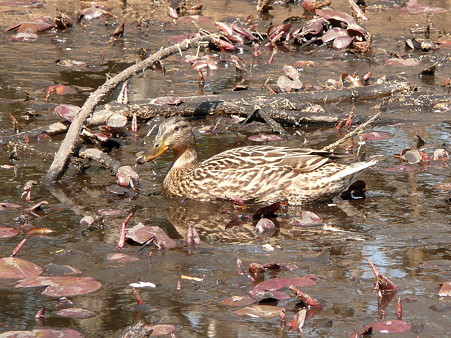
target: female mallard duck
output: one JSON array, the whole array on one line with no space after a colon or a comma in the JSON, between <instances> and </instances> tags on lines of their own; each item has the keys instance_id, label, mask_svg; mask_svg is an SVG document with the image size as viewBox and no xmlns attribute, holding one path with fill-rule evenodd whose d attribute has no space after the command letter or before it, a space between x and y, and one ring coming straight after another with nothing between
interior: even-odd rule
<instances>
[{"instance_id":1,"label":"female mallard duck","mask_svg":"<svg viewBox=\"0 0 451 338\"><path fill-rule=\"evenodd\" d=\"M214 156L203 162L199 162L195 144L195 137L190 123L182 117L172 117L167 119L161 124L153 146L149 151L137 158L137 163L143 163L158 157L168 149L172 149L174 154L174 163L164 179L163 186L165 192L169 195L204 200L224 199L228 196L239 197L245 201L256 202L270 202L286 200L291 204L302 204L308 202L326 200L341 193L347 188L358 173L368 167L374 165L377 161L360 162L348 165L334 162L340 156L327 151L269 146L248 146L228 150Z\"/></svg>"}]
</instances>

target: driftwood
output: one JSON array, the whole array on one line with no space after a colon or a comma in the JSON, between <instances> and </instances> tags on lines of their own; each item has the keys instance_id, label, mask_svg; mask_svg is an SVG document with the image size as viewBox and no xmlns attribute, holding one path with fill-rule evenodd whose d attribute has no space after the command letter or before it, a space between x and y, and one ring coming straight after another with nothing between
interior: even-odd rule
<instances>
[{"instance_id":1,"label":"driftwood","mask_svg":"<svg viewBox=\"0 0 451 338\"><path fill-rule=\"evenodd\" d=\"M44 178L44 182L47 184L57 181L61 178L68 164L70 157L74 150L75 145L85 121L99 103L104 98L121 83L125 81L134 75L152 67L155 63L174 54L187 49L202 42L208 41L212 38L211 34L190 39L187 39L180 43L167 48L162 49L144 60L132 66L121 72L107 81L100 87L96 91L91 94L70 126L65 138L61 144L59 149L47 173Z\"/></svg>"},{"instance_id":2,"label":"driftwood","mask_svg":"<svg viewBox=\"0 0 451 338\"><path fill-rule=\"evenodd\" d=\"M398 81L384 83L364 87L346 88L339 90L325 90L310 92L303 92L281 93L273 95L258 95L241 91L224 93L220 95L205 95L185 97L177 97L183 102L177 105L157 104L148 102L144 102L128 105L115 104L106 106L105 110L113 110L129 117L135 114L141 119L147 120L157 116L170 116L174 115L191 116L204 116L214 114L235 114L247 116L252 113L259 107L264 108L267 116L279 122L294 125L304 122L319 123L323 122L329 123L338 121L339 117L324 113L317 113L306 111L314 103L330 103L346 99L367 99L392 95L393 93L410 89L408 82ZM152 100L152 102L157 102L161 98Z\"/></svg>"}]
</instances>

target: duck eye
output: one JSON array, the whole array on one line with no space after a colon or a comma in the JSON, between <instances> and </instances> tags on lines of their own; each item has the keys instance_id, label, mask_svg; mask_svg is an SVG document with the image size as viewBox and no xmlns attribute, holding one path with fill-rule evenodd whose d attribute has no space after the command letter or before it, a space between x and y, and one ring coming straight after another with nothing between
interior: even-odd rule
<instances>
[{"instance_id":1,"label":"duck eye","mask_svg":"<svg viewBox=\"0 0 451 338\"><path fill-rule=\"evenodd\" d=\"M175 126L173 130L176 132L180 130L180 127L179 126Z\"/></svg>"}]
</instances>

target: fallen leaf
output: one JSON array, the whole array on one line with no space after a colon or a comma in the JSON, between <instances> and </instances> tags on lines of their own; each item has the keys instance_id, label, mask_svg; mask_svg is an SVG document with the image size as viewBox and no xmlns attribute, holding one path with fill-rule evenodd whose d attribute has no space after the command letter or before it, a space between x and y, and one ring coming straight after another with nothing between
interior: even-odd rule
<instances>
[{"instance_id":1,"label":"fallen leaf","mask_svg":"<svg viewBox=\"0 0 451 338\"><path fill-rule=\"evenodd\" d=\"M19 281L15 286L17 288L22 288L46 286L46 288L42 293L42 295L53 297L68 297L82 295L98 291L102 286L102 284L91 277L65 276L33 276Z\"/></svg>"},{"instance_id":2,"label":"fallen leaf","mask_svg":"<svg viewBox=\"0 0 451 338\"><path fill-rule=\"evenodd\" d=\"M37 265L29 261L20 258L14 257L7 257L5 258L0 258L0 278L14 278L21 279L34 276L40 275L43 271L43 269Z\"/></svg>"},{"instance_id":3,"label":"fallen leaf","mask_svg":"<svg viewBox=\"0 0 451 338\"><path fill-rule=\"evenodd\" d=\"M279 306L261 305L251 305L253 306L245 307L245 308L234 311L235 314L241 316L245 316L261 318L271 318L278 317L280 313L280 311L284 309L284 308Z\"/></svg>"},{"instance_id":4,"label":"fallen leaf","mask_svg":"<svg viewBox=\"0 0 451 338\"><path fill-rule=\"evenodd\" d=\"M374 322L376 323L369 324L364 326L365 330L367 330L371 327L373 331L376 331L386 333L394 333L407 332L411 330L411 326L404 322L405 321L397 320L387 320L389 321Z\"/></svg>"},{"instance_id":5,"label":"fallen leaf","mask_svg":"<svg viewBox=\"0 0 451 338\"><path fill-rule=\"evenodd\" d=\"M66 308L68 309L63 309L56 312L54 313L57 315L63 317L71 318L76 319L86 319L91 318L97 315L97 313L95 312L80 308Z\"/></svg>"}]
</instances>

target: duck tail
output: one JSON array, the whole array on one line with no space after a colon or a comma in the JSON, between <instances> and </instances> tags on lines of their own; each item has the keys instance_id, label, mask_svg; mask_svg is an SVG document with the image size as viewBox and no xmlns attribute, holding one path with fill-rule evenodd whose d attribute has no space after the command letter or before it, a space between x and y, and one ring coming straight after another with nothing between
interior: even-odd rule
<instances>
[{"instance_id":1,"label":"duck tail","mask_svg":"<svg viewBox=\"0 0 451 338\"><path fill-rule=\"evenodd\" d=\"M354 175L359 172L377 163L378 162L377 158L372 160L364 162L360 162L353 164L342 170L333 175L332 178L337 180L348 176Z\"/></svg>"}]
</instances>

